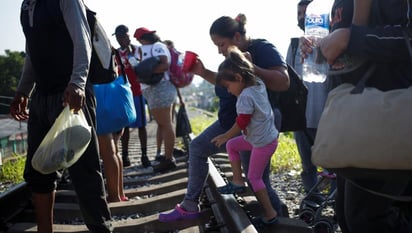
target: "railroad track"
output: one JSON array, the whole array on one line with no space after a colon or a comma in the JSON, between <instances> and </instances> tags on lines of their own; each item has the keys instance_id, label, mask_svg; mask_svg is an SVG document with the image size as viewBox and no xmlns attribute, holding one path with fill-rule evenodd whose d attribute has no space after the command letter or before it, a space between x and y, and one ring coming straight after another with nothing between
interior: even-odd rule
<instances>
[{"instance_id":1,"label":"railroad track","mask_svg":"<svg viewBox=\"0 0 412 233\"><path fill-rule=\"evenodd\" d=\"M216 154L209 159L210 169L209 176L203 190L201 205L202 213L200 218L196 220L167 223L157 222L158 213L171 211L177 203L182 200L186 191L187 177L187 155L176 157L177 168L164 173L154 173L152 168L143 168L140 164L140 157L137 153L139 146L131 142L129 152L132 165L124 170L124 182L125 192L130 201L125 202L109 203L113 218L113 225L116 233L157 232L170 232L195 233L206 232L249 233L258 232L251 223L249 218L261 215L261 210L251 190L241 195L221 195L216 192L216 187L223 185L231 175L229 162L226 154ZM30 195L23 182L0 196L0 232L9 233L36 232L36 228L33 210L29 199ZM61 182L56 193L56 200L54 210L55 216L54 233L70 232L79 233L88 232L82 220L75 193L71 188L70 182ZM296 233L309 233L313 230L299 219L282 218L277 226L265 228L259 232ZM148 151L152 161L154 160L156 126L150 123L147 128L148 132ZM137 141L137 130L131 132L131 140Z\"/></svg>"}]
</instances>

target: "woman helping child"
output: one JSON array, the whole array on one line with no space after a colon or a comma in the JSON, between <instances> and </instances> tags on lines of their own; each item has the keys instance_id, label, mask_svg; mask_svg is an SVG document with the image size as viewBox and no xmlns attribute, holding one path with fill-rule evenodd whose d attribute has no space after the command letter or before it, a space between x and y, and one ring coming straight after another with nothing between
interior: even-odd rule
<instances>
[{"instance_id":1,"label":"woman helping child","mask_svg":"<svg viewBox=\"0 0 412 233\"><path fill-rule=\"evenodd\" d=\"M251 155L247 177L257 198L264 210L263 217L255 219L258 225L276 224L278 222L277 213L272 206L263 179L263 173L277 147L278 130L276 128L274 122L274 115L271 106L269 102L265 85L253 72L253 64L235 47L231 47L227 58L223 61L219 67L216 83L227 88L229 92L237 97L236 108L237 114L236 123L225 133L217 136L211 140L218 148L226 142L226 146L233 172L233 180L224 186L218 187L218 191L223 194L231 194L245 192L245 181L242 176L241 161L240 151L251 151ZM242 132L242 136L238 134Z\"/></svg>"}]
</instances>

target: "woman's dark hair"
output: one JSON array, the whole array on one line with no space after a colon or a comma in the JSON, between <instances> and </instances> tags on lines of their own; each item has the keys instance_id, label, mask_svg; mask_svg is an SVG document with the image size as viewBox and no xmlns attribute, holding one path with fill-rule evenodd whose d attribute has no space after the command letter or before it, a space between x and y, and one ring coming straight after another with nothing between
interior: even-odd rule
<instances>
[{"instance_id":1,"label":"woman's dark hair","mask_svg":"<svg viewBox=\"0 0 412 233\"><path fill-rule=\"evenodd\" d=\"M140 38L140 39L145 40L151 43L151 44L161 41L160 37L155 33L145 33L147 34L143 34Z\"/></svg>"},{"instance_id":2,"label":"woman's dark hair","mask_svg":"<svg viewBox=\"0 0 412 233\"><path fill-rule=\"evenodd\" d=\"M209 34L212 35L218 35L225 38L233 38L237 32L241 34L240 35L244 36L246 33L245 25L246 23L246 16L243 14L238 14L238 16L234 19L230 17L226 16L223 16L215 20L212 24L210 28Z\"/></svg>"},{"instance_id":3,"label":"woman's dark hair","mask_svg":"<svg viewBox=\"0 0 412 233\"><path fill-rule=\"evenodd\" d=\"M253 65L243 54L238 48L234 47L229 48L228 55L224 61L219 65L218 72L216 78L216 83L221 86L223 80L230 81L236 81L235 74L239 74L243 77L243 81L247 86L254 85L257 83L255 75L253 69Z\"/></svg>"}]
</instances>

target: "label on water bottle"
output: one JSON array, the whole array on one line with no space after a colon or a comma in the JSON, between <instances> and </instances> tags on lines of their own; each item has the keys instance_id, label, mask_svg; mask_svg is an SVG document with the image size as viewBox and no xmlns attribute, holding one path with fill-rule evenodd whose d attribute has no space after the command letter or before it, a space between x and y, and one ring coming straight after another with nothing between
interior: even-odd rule
<instances>
[{"instance_id":1,"label":"label on water bottle","mask_svg":"<svg viewBox=\"0 0 412 233\"><path fill-rule=\"evenodd\" d=\"M313 14L306 15L305 24L305 30L306 34L313 36L323 37L328 34L329 22L329 14L320 14L322 15L315 14L311 13Z\"/></svg>"}]
</instances>

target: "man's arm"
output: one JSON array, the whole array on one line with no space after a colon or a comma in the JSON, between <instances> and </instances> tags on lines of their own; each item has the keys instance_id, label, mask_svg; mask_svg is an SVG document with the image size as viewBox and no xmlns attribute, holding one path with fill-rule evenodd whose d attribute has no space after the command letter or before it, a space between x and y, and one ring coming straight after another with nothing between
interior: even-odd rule
<instances>
[{"instance_id":1,"label":"man's arm","mask_svg":"<svg viewBox=\"0 0 412 233\"><path fill-rule=\"evenodd\" d=\"M63 104L68 106L76 112L77 112L82 108L85 102L85 89L89 68L91 56L91 46L90 30L87 21L85 6L81 0L61 0L60 5L65 23L73 43L73 69L70 81L65 90Z\"/></svg>"},{"instance_id":2,"label":"man's arm","mask_svg":"<svg viewBox=\"0 0 412 233\"><path fill-rule=\"evenodd\" d=\"M81 0L61 0L61 9L65 23L70 35L73 42L73 71L71 75L70 83L72 83L84 90L88 74L91 56L92 47L91 40L91 35L86 15L86 10L84 5Z\"/></svg>"}]
</instances>

